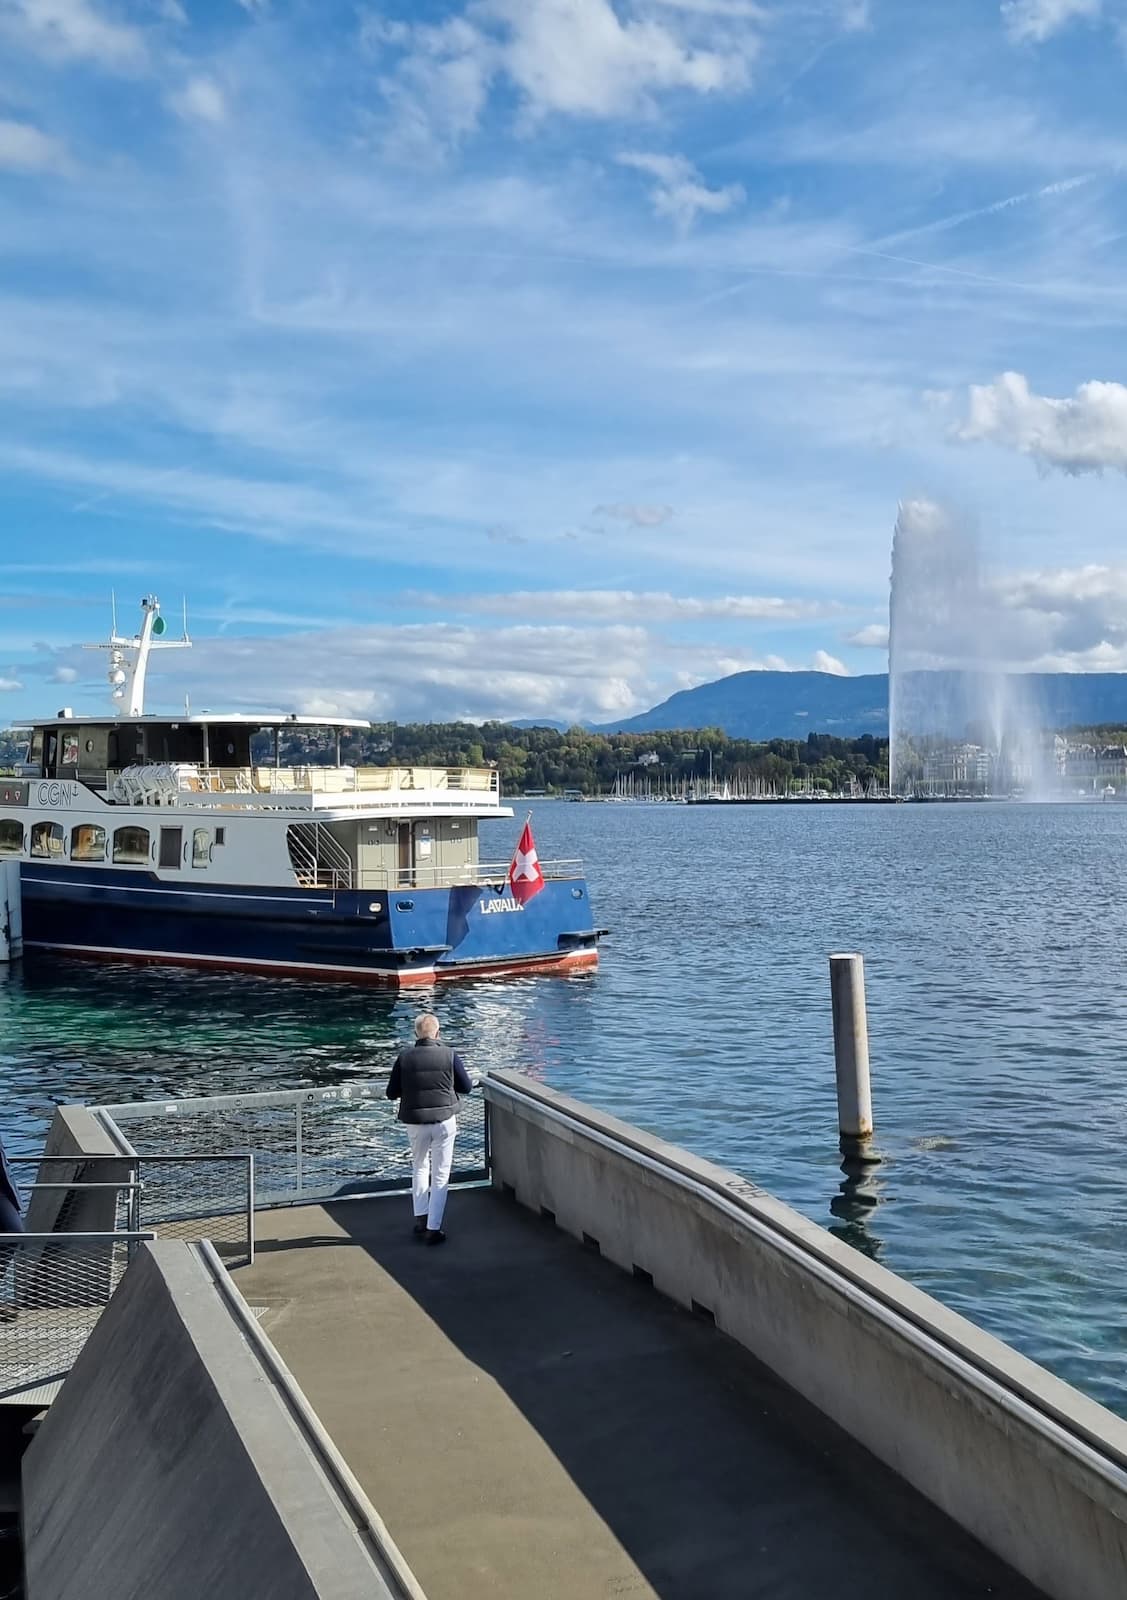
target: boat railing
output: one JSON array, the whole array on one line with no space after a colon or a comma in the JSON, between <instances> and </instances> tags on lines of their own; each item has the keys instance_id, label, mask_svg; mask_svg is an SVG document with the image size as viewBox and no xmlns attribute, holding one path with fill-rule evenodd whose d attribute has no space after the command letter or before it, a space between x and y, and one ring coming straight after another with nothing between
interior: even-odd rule
<instances>
[{"instance_id":1,"label":"boat railing","mask_svg":"<svg viewBox=\"0 0 1127 1600\"><path fill-rule=\"evenodd\" d=\"M423 766L367 767L310 765L226 767L206 766L193 763L151 763L106 772L106 785L115 800L132 804L174 804L189 796L317 795L399 793L446 791L466 796L500 797L499 773L493 769Z\"/></svg>"},{"instance_id":2,"label":"boat railing","mask_svg":"<svg viewBox=\"0 0 1127 1600\"><path fill-rule=\"evenodd\" d=\"M385 893L428 888L494 888L499 896L506 890L510 862L473 863L460 867L431 867L421 864L394 870L372 869L346 871L338 864L315 859L303 850L291 850L291 860L297 881L302 887L341 890L381 891ZM583 874L583 865L580 859L561 859L539 863L546 881L580 879Z\"/></svg>"}]
</instances>

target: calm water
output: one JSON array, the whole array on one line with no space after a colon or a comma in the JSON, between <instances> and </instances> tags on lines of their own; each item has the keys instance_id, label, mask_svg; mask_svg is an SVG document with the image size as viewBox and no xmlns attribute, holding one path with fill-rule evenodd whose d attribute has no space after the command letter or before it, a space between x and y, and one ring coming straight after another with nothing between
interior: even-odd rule
<instances>
[{"instance_id":1,"label":"calm water","mask_svg":"<svg viewBox=\"0 0 1127 1600\"><path fill-rule=\"evenodd\" d=\"M739 1170L1126 1415L1127 1269L1121 1213L1127 1188L1127 805L717 809L541 804L534 815L540 855L585 858L599 922L614 928L598 975L485 981L440 989L435 1002L445 1030L475 1065L517 1066ZM120 1100L328 1082L387 1065L419 1002L346 987L39 961L0 979L0 1069L6 1094L0 1126L11 1147L35 1151L56 1100ZM884 1158L866 1198L850 1194L838 1164L826 952L859 948L867 959L876 1123ZM488 824L482 855L495 860L511 849L516 824Z\"/></svg>"}]
</instances>

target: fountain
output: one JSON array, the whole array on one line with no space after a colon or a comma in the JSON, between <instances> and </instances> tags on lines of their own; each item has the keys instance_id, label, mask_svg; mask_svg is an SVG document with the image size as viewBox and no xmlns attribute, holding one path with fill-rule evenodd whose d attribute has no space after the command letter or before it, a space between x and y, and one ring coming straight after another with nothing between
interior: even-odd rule
<instances>
[{"instance_id":1,"label":"fountain","mask_svg":"<svg viewBox=\"0 0 1127 1600\"><path fill-rule=\"evenodd\" d=\"M1027 798L1046 798L1051 789L1051 762L1042 737L1043 721L1031 677L1005 669L1014 652L1013 617L983 569L976 530L936 502L920 499L900 503L893 537L889 645L890 786L893 793L951 797L1020 794Z\"/></svg>"}]
</instances>

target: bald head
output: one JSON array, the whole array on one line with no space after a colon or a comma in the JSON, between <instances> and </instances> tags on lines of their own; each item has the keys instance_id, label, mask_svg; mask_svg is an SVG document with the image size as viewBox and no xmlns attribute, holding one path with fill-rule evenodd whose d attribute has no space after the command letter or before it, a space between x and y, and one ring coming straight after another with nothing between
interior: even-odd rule
<instances>
[{"instance_id":1,"label":"bald head","mask_svg":"<svg viewBox=\"0 0 1127 1600\"><path fill-rule=\"evenodd\" d=\"M424 1040L437 1038L439 1031L439 1021L433 1014L422 1014L415 1020L415 1034L417 1039Z\"/></svg>"}]
</instances>

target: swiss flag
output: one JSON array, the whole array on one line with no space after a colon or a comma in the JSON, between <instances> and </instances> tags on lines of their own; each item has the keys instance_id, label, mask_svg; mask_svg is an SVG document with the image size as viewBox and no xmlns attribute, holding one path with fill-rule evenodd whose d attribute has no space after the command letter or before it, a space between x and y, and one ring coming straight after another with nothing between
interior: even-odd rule
<instances>
[{"instance_id":1,"label":"swiss flag","mask_svg":"<svg viewBox=\"0 0 1127 1600\"><path fill-rule=\"evenodd\" d=\"M526 821L509 869L508 879L513 897L523 905L544 888L545 880L539 863L530 823Z\"/></svg>"}]
</instances>

